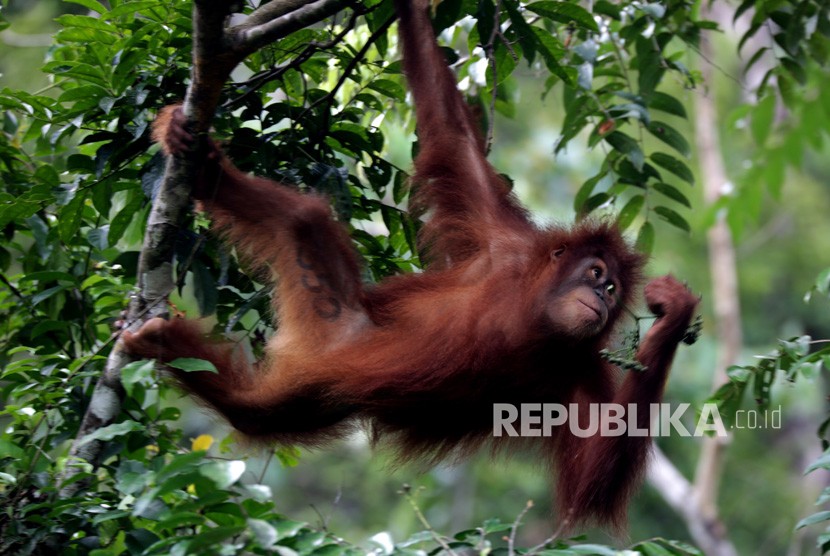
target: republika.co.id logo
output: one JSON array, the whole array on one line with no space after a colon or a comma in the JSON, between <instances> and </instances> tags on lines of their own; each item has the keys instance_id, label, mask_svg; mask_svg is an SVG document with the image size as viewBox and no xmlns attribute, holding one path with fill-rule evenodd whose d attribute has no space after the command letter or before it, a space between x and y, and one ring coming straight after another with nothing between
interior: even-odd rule
<instances>
[{"instance_id":1,"label":"republika.co.id logo","mask_svg":"<svg viewBox=\"0 0 830 556\"><path fill-rule=\"evenodd\" d=\"M529 403L517 405L497 402L493 407L493 436L528 437L552 437L560 427L567 427L572 435L585 438L597 435L610 437L626 435L636 437L652 437L676 435L701 437L711 433L722 438L728 435L716 404L708 403L703 405L693 431L686 427L682 420L685 414L692 406L688 402L673 406L667 403L653 403L648 405L645 415L640 416L644 409L633 403L625 405L613 403L589 404ZM763 427L758 426L757 414L753 426L740 428L780 428L780 408L771 412L762 422Z\"/></svg>"}]
</instances>

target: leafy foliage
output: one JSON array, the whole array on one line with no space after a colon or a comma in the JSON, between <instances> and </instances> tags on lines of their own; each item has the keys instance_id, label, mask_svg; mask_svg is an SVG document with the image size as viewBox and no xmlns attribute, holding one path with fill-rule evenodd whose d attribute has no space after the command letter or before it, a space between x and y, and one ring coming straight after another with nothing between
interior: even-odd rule
<instances>
[{"instance_id":1,"label":"leafy foliage","mask_svg":"<svg viewBox=\"0 0 830 556\"><path fill-rule=\"evenodd\" d=\"M729 382L718 389L706 403L716 403L726 428L732 428L746 392L752 392L756 408L764 413L770 410L771 394L774 383L781 378L786 381L792 383L799 379L811 381L817 379L824 369L830 368L830 340L815 341L807 335L780 341L778 347L766 355L758 356L757 364L733 366L728 369ZM824 451L823 455L805 470L805 475L820 469L830 470L830 416L818 427L818 435ZM826 269L818 278L808 298L814 294L830 296L830 269ZM830 522L830 511L820 511L802 519L796 526L797 530L812 525ZM830 524L818 539L818 545L823 554L830 548ZM830 488L825 488L815 504L820 505L830 501Z\"/></svg>"},{"instance_id":2,"label":"leafy foliage","mask_svg":"<svg viewBox=\"0 0 830 556\"><path fill-rule=\"evenodd\" d=\"M821 93L830 83L827 61L830 50L830 21L827 2L800 0L779 2L775 0L752 1L744 0L736 10L734 18L749 20L749 26L739 41L739 49L747 59L743 70L746 75L761 70L760 82L754 92L756 102L741 106L730 118L730 124L748 123L754 143L753 154L748 162L749 170L741 174L739 189L731 199L725 199L724 203L749 209L729 212L729 225L738 238L747 224L759 215L762 191L756 184L765 184L774 197L780 198L788 166L793 168L801 162L806 151L820 149L825 140L827 126L830 122L830 106L825 95Z\"/></svg>"}]
</instances>

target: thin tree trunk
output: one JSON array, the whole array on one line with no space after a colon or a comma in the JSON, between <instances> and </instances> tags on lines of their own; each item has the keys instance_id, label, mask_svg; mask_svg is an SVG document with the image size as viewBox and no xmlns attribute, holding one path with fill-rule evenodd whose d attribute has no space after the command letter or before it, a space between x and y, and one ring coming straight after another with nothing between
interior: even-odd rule
<instances>
[{"instance_id":1,"label":"thin tree trunk","mask_svg":"<svg viewBox=\"0 0 830 556\"><path fill-rule=\"evenodd\" d=\"M198 135L209 129L225 83L236 65L256 50L299 29L324 20L350 4L352 0L274 0L254 12L240 25L229 28L227 24L230 3L225 0L193 0L193 67L183 109L192 130ZM198 168L199 154L193 156L168 158L163 177L149 216L137 272L138 291L131 302L126 321L130 330L135 330L152 317L168 317L167 297L174 290L173 261L175 241L190 204L190 186ZM121 414L124 392L121 382L121 369L133 359L124 352L120 341L116 341L104 371L94 389L91 400L69 453L69 462L61 479L61 497L71 497L83 489L89 480L78 480L77 475L86 469L100 465L106 442L88 436L115 423Z\"/></svg>"}]
</instances>

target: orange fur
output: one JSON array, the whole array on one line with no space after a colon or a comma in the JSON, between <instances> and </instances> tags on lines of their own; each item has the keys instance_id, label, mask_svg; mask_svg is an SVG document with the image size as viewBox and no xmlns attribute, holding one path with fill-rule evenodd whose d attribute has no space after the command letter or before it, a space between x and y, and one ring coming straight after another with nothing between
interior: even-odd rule
<instances>
[{"instance_id":1,"label":"orange fur","mask_svg":"<svg viewBox=\"0 0 830 556\"><path fill-rule=\"evenodd\" d=\"M647 302L661 316L644 340L637 357L649 370L631 374L618 386L615 369L600 358L622 308L633 300L644 261L610 224L586 222L571 228L537 228L484 157L482 139L438 48L426 11L397 0L404 53L404 66L415 102L421 149L416 161L414 207L432 212L421 237L431 265L425 273L393 277L371 288L361 283L359 262L345 228L333 219L327 200L240 172L217 148L194 190L220 232L255 263L270 266L279 274L274 300L280 328L268 344L266 357L253 368L229 346L210 342L192 321L150 321L136 334L124 333L126 348L138 355L168 361L183 356L212 360L220 374L174 372L183 386L252 437L283 443L322 444L362 422L369 422L374 438L392 441L403 460L420 459L429 463L460 457L482 446L513 447L515 442L498 443L491 435L494 403L636 403L644 408L660 399L673 354L698 300L672 278L661 278L646 287ZM548 441L537 442L558 473L557 501L561 515L575 522L591 518L622 527L626 503L643 472L650 443L648 438L576 438L565 428ZM587 338L562 329L555 313L579 291L594 292L606 282L584 286L591 279L573 273L595 259L602 261L622 291L615 303L608 302L607 322ZM168 154L177 154L185 142L183 117L176 107L167 107L156 122L153 133Z\"/></svg>"}]
</instances>

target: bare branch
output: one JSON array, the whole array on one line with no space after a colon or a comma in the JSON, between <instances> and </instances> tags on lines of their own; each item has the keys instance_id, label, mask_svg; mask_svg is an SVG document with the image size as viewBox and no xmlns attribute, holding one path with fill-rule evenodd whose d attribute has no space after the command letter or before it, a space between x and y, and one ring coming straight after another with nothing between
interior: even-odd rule
<instances>
[{"instance_id":1,"label":"bare branch","mask_svg":"<svg viewBox=\"0 0 830 556\"><path fill-rule=\"evenodd\" d=\"M354 27L360 14L356 11L353 11L347 23L343 26L342 30L329 40L322 42L312 41L289 62L271 68L255 75L245 82L236 84L246 89L245 93L227 101L222 105L226 108L240 104L250 95L269 82L281 78L288 70L297 68L319 51L329 49L342 42L345 37Z\"/></svg>"},{"instance_id":2,"label":"bare branch","mask_svg":"<svg viewBox=\"0 0 830 556\"><path fill-rule=\"evenodd\" d=\"M235 51L245 56L274 41L284 37L293 32L319 22L353 4L353 0L318 0L306 4L292 11L273 19L257 25L249 25L247 21L230 29L228 34L232 37ZM289 0L293 3L298 0Z\"/></svg>"},{"instance_id":3,"label":"bare branch","mask_svg":"<svg viewBox=\"0 0 830 556\"><path fill-rule=\"evenodd\" d=\"M722 522L715 516L711 516L701 507L699 498L692 485L677 469L659 448L655 446L652 460L649 466L648 478L649 484L655 488L666 502L683 518L696 545L700 547L705 554L712 556L737 556L737 551L726 535L726 529Z\"/></svg>"},{"instance_id":4,"label":"bare branch","mask_svg":"<svg viewBox=\"0 0 830 556\"><path fill-rule=\"evenodd\" d=\"M339 90L345 83L357 66L363 59L371 47L379 38L385 34L397 18L397 16L391 16L371 35L345 68L337 82L330 92L318 99L303 111L301 118L322 103L332 101Z\"/></svg>"},{"instance_id":5,"label":"bare branch","mask_svg":"<svg viewBox=\"0 0 830 556\"><path fill-rule=\"evenodd\" d=\"M252 28L266 24L300 8L309 4L314 0L272 0L272 1L262 5L249 15L245 21L235 29Z\"/></svg>"}]
</instances>

